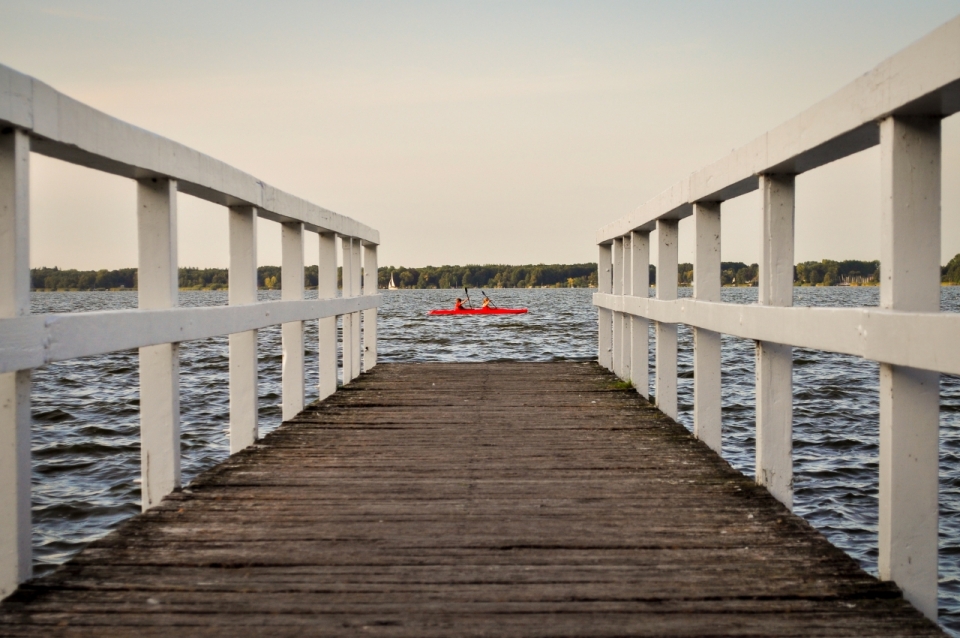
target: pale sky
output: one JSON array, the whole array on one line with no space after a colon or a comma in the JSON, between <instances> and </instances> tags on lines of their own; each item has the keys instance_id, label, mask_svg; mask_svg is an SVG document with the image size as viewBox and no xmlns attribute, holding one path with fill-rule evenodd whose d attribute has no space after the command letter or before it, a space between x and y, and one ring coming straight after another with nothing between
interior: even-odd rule
<instances>
[{"instance_id":1,"label":"pale sky","mask_svg":"<svg viewBox=\"0 0 960 638\"><path fill-rule=\"evenodd\" d=\"M298 196L377 228L381 234L380 264L413 266L474 263L566 263L596 260L595 231L684 177L817 102L960 12L960 0L863 1L477 2L69 2L0 0L0 61L102 111L212 155ZM89 269L136 266L135 190L131 181L33 156L31 265ZM879 258L879 153L874 149L798 177L796 259ZM225 209L180 195L180 265L220 268L228 263ZM944 123L943 264L960 250L960 119ZM756 261L759 249L758 200L753 194L723 205L723 260ZM277 224L261 221L259 262L279 265L280 240ZM688 223L681 223L681 261L693 258ZM308 243L308 263L315 263L316 245Z\"/></svg>"}]
</instances>

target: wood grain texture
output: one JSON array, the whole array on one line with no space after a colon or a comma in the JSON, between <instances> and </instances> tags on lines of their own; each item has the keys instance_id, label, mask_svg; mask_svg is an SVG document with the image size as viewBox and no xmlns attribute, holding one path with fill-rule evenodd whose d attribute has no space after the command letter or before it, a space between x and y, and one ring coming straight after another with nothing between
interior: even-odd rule
<instances>
[{"instance_id":1,"label":"wood grain texture","mask_svg":"<svg viewBox=\"0 0 960 638\"><path fill-rule=\"evenodd\" d=\"M593 363L487 363L479 364L383 364L197 480L88 548L55 573L28 583L0 605L0 636L320 635L461 636L929 636L941 631L904 601L896 587L867 575L845 554L632 391L617 390L614 377Z\"/></svg>"}]
</instances>

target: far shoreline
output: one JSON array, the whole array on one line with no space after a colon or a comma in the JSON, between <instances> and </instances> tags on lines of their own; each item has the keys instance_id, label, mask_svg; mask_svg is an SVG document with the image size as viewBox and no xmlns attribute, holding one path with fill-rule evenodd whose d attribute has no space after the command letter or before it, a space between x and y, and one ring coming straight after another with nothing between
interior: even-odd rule
<instances>
[{"instance_id":1,"label":"far shoreline","mask_svg":"<svg viewBox=\"0 0 960 638\"><path fill-rule=\"evenodd\" d=\"M120 288L81 289L75 288L57 288L53 289L43 288L32 289L30 293L75 292L138 292L137 288ZM850 284L842 285L807 284L794 283L794 288L880 288L879 283ZM597 290L596 286L538 286L521 288L517 287L508 288L484 287L491 290L528 290L532 289L541 290L546 289L563 290L578 289ZM227 292L230 288L224 286L220 287L182 287L177 290L181 292ZM423 290L460 290L460 288L403 288L391 289L395 292ZM758 288L754 285L723 284L721 288ZM960 287L960 283L950 282L941 282L940 286L944 288L951 287ZM258 291L274 291L281 292L279 288L258 287ZM679 284L677 288L692 288L692 286ZM316 286L304 287L304 290L316 290ZM651 284L650 288L656 289L656 285ZM381 287L377 290L391 290Z\"/></svg>"}]
</instances>

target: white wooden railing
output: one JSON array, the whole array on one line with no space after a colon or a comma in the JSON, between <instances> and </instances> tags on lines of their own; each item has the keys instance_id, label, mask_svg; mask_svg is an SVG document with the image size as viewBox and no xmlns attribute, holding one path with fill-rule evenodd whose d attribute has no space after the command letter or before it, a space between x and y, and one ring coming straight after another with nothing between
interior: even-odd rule
<instances>
[{"instance_id":1,"label":"white wooden railing","mask_svg":"<svg viewBox=\"0 0 960 638\"><path fill-rule=\"evenodd\" d=\"M142 507L147 510L180 485L179 342L229 334L230 452L244 449L258 439L257 329L282 323L282 415L288 420L304 408L304 321L319 319L319 398L337 391L337 316L342 316L342 378L346 384L376 364L377 260L378 232L356 221L331 212L269 186L254 177L196 151L101 113L7 67L0 66L0 599L31 575L31 515L30 390L31 370L51 362L136 348L140 348L140 383ZM29 167L32 152L136 180L139 257L138 310L36 316L30 314L29 227ZM178 309L177 192L187 193L229 208L229 306ZM257 302L256 228L258 216L282 224L282 301ZM318 300L304 300L304 231L316 233L319 238ZM343 296L337 299L337 240L342 242Z\"/></svg>"},{"instance_id":2,"label":"white wooden railing","mask_svg":"<svg viewBox=\"0 0 960 638\"><path fill-rule=\"evenodd\" d=\"M861 356L880 363L879 571L881 579L895 581L914 605L931 618L937 617L938 462L939 373L960 374L960 314L940 314L941 186L941 118L960 110L960 21L957 17L832 96L711 165L696 172L625 217L598 230L600 288L593 300L599 311L599 362L648 396L648 320L655 325L655 403L667 416L677 418L677 323L689 324L694 330L694 434L719 453L721 449L721 333L756 341L756 480L787 506L792 507L792 346ZM881 151L881 284L879 308L792 308L794 249L794 176L879 144ZM720 303L720 203L759 189L762 194L758 305ZM678 221L692 215L695 241L693 299L677 299ZM656 298L648 298L649 233L657 230Z\"/></svg>"}]
</instances>

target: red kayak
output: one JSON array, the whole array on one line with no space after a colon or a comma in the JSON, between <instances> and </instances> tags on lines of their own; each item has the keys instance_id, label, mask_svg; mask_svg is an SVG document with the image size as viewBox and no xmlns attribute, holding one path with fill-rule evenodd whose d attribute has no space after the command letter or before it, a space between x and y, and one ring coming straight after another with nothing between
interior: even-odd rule
<instances>
[{"instance_id":1,"label":"red kayak","mask_svg":"<svg viewBox=\"0 0 960 638\"><path fill-rule=\"evenodd\" d=\"M524 314L528 312L528 308L489 308L472 309L464 308L458 310L452 309L444 309L432 310L427 313L429 315L489 315L512 314Z\"/></svg>"}]
</instances>

